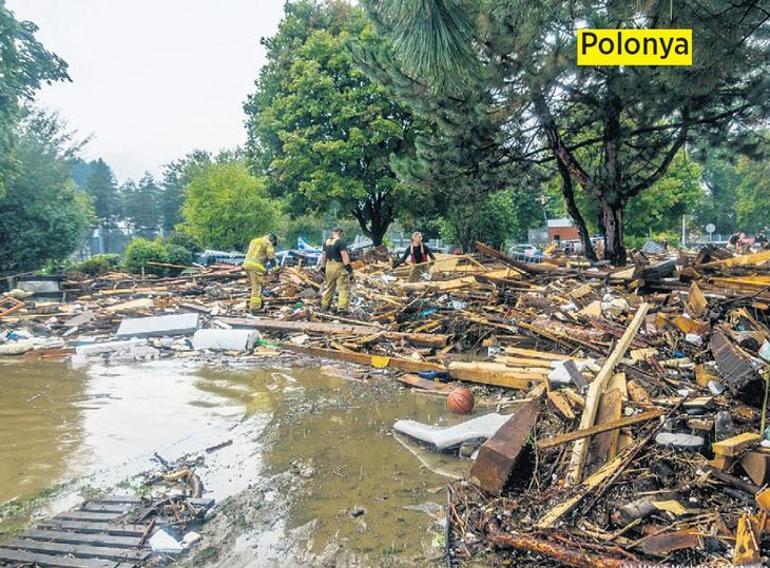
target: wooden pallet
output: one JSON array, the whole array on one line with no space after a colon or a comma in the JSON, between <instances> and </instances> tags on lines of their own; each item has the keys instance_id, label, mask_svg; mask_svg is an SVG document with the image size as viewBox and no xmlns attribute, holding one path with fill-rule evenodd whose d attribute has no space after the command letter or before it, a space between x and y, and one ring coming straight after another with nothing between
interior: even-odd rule
<instances>
[{"instance_id":1,"label":"wooden pallet","mask_svg":"<svg viewBox=\"0 0 770 568\"><path fill-rule=\"evenodd\" d=\"M38 524L37 528L27 530L16 537L0 542L0 566L33 566L77 568L128 568L140 565L151 556L151 551L145 543L150 524L139 524L132 522L136 510L143 504L140 498L132 496L111 496L103 499L85 502L79 509L62 513L51 519Z\"/></svg>"},{"instance_id":2,"label":"wooden pallet","mask_svg":"<svg viewBox=\"0 0 770 568\"><path fill-rule=\"evenodd\" d=\"M0 566L29 566L79 568L130 568L142 565L153 554L146 543L152 525L149 521L137 522L146 517L146 502L135 496L114 495L83 503L78 509L64 512L48 520L39 523L36 528L27 530L16 537L0 542ZM214 505L214 499L188 499L190 505L206 510Z\"/></svg>"}]
</instances>

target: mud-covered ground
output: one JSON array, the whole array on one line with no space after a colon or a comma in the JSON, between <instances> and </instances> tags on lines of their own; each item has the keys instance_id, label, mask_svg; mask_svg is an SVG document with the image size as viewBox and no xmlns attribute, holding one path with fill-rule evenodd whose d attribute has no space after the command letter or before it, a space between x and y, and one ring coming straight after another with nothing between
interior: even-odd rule
<instances>
[{"instance_id":1,"label":"mud-covered ground","mask_svg":"<svg viewBox=\"0 0 770 568\"><path fill-rule=\"evenodd\" d=\"M0 520L5 530L13 530L36 519L72 506L91 492L142 492L142 483L159 468L152 456L156 452L169 462L185 455L204 455L204 463L196 470L206 486L206 496L217 498L216 516L197 529L205 538L176 563L185 566L370 566L439 564L444 548L442 527L448 478L466 473L471 462L433 454L395 439L389 430L396 419L411 418L432 423L447 419L443 399L409 392L384 375L367 375L361 370L275 357L246 365L236 360L222 360L215 364L176 360L126 365L93 364L77 369L58 363L0 362L0 423L0 502ZM204 449L231 441L229 445L208 453Z\"/></svg>"}]
</instances>

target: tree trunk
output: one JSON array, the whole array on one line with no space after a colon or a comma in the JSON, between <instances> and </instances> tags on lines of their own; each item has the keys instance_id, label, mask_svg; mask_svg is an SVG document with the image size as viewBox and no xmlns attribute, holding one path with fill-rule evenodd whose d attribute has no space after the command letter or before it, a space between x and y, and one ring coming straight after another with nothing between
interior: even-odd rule
<instances>
[{"instance_id":1,"label":"tree trunk","mask_svg":"<svg viewBox=\"0 0 770 568\"><path fill-rule=\"evenodd\" d=\"M602 225L604 229L605 255L605 259L610 261L614 265L621 266L626 264L627 258L626 250L623 243L623 212L624 206L620 203L607 201L603 199L601 201L601 213Z\"/></svg>"},{"instance_id":2,"label":"tree trunk","mask_svg":"<svg viewBox=\"0 0 770 568\"><path fill-rule=\"evenodd\" d=\"M388 226L378 226L376 230L373 228L371 232L371 238L374 246L378 246L382 245L383 239L387 230Z\"/></svg>"},{"instance_id":3,"label":"tree trunk","mask_svg":"<svg viewBox=\"0 0 770 568\"><path fill-rule=\"evenodd\" d=\"M359 204L352 212L353 216L357 219L362 230L365 235L371 238L374 246L380 246L388 229L394 218L394 209L393 204L389 202L389 197L387 193L375 193L368 198L365 202Z\"/></svg>"},{"instance_id":4,"label":"tree trunk","mask_svg":"<svg viewBox=\"0 0 770 568\"><path fill-rule=\"evenodd\" d=\"M558 167L562 180L562 195L564 196L568 212L571 217L576 224L583 247L584 253L587 259L591 262L596 262L598 259L592 245L586 223L576 203L574 193L571 176L569 170L562 160L557 158Z\"/></svg>"}]
</instances>

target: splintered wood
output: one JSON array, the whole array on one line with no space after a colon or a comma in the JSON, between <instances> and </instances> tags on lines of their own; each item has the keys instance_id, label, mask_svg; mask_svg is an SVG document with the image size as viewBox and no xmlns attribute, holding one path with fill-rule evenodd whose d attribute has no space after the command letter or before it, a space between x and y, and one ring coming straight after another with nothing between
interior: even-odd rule
<instances>
[{"instance_id":1,"label":"splintered wood","mask_svg":"<svg viewBox=\"0 0 770 568\"><path fill-rule=\"evenodd\" d=\"M639 307L629 326L593 381L590 385L586 401L586 406L581 415L580 429L587 429L594 425L601 396L607 383L611 378L615 368L630 346L633 339L642 324L649 309L649 304L643 303ZM574 485L580 481L582 477L584 463L588 450L588 443L584 438L575 442L570 460L570 464L567 474L567 482Z\"/></svg>"}]
</instances>

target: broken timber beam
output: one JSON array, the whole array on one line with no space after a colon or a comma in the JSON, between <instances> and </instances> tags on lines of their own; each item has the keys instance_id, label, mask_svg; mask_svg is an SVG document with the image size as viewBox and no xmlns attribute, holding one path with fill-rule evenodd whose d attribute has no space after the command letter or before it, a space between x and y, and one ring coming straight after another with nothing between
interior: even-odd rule
<instances>
[{"instance_id":1,"label":"broken timber beam","mask_svg":"<svg viewBox=\"0 0 770 568\"><path fill-rule=\"evenodd\" d=\"M482 445L470 473L472 479L484 490L497 495L501 494L523 450L530 440L530 434L535 426L539 412L539 405L537 401L531 401L520 408Z\"/></svg>"},{"instance_id":2,"label":"broken timber beam","mask_svg":"<svg viewBox=\"0 0 770 568\"><path fill-rule=\"evenodd\" d=\"M355 325L340 323L313 322L307 321L287 321L264 318L251 318L221 317L217 320L234 327L242 327L273 331L278 331L350 335L368 336L379 335L385 338L398 341L405 340L415 344L436 347L445 347L449 337L441 334L423 333L410 333L390 331L376 326Z\"/></svg>"},{"instance_id":3,"label":"broken timber beam","mask_svg":"<svg viewBox=\"0 0 770 568\"><path fill-rule=\"evenodd\" d=\"M548 370L520 371L515 370L502 363L478 362L463 362L457 361L449 363L448 370L451 378L464 381L523 390L527 390L536 382L546 382Z\"/></svg>"},{"instance_id":4,"label":"broken timber beam","mask_svg":"<svg viewBox=\"0 0 770 568\"><path fill-rule=\"evenodd\" d=\"M637 414L576 431L569 432L549 438L537 441L539 449L548 449L569 442L585 438L604 432L613 430L640 423L656 418L666 413L661 409L654 409Z\"/></svg>"},{"instance_id":5,"label":"broken timber beam","mask_svg":"<svg viewBox=\"0 0 770 568\"><path fill-rule=\"evenodd\" d=\"M510 534L497 531L490 534L490 541L497 546L505 546L549 557L564 565L580 568L624 568L630 565L630 561L606 557L601 557L582 550L578 547L571 548L561 545L550 539L546 540L529 535Z\"/></svg>"},{"instance_id":6,"label":"broken timber beam","mask_svg":"<svg viewBox=\"0 0 770 568\"><path fill-rule=\"evenodd\" d=\"M537 265L520 262L485 244L477 241L474 245L477 251L486 256L499 260L520 271L532 275L548 271L540 269Z\"/></svg>"},{"instance_id":7,"label":"broken timber beam","mask_svg":"<svg viewBox=\"0 0 770 568\"><path fill-rule=\"evenodd\" d=\"M594 380L590 385L586 399L586 403L581 418L579 429L583 430L594 426L600 398L607 384L613 376L614 369L623 357L630 346L638 330L641 326L649 309L650 305L642 302L630 324L609 356ZM574 445L566 479L567 484L574 485L580 482L582 478L584 464L588 450L588 440L582 437Z\"/></svg>"},{"instance_id":8,"label":"broken timber beam","mask_svg":"<svg viewBox=\"0 0 770 568\"><path fill-rule=\"evenodd\" d=\"M369 366L393 368L413 373L416 372L432 370L439 371L446 371L445 367L438 364L407 359L374 355L363 353L342 351L313 347L300 346L289 343L283 343L280 348L300 354L323 358L345 361Z\"/></svg>"}]
</instances>

